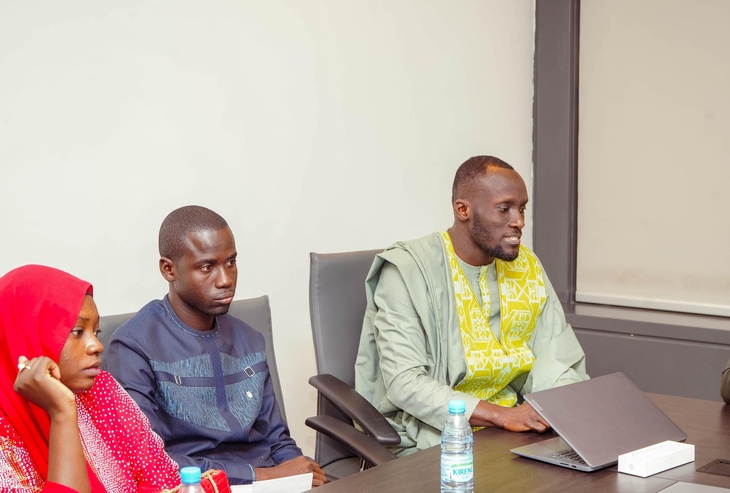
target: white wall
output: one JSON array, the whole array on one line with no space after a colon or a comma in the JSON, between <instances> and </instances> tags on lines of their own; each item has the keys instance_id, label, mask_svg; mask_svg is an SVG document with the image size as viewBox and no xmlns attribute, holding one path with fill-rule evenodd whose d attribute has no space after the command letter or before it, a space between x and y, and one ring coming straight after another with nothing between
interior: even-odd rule
<instances>
[{"instance_id":1,"label":"white wall","mask_svg":"<svg viewBox=\"0 0 730 493\"><path fill-rule=\"evenodd\" d=\"M456 166L472 155L491 153L513 164L531 184L534 1L328 0L207 1L5 0L0 3L0 230L2 234L0 274L25 263L45 263L92 281L102 315L132 311L167 291L157 268L156 234L161 221L170 210L186 204L202 204L222 214L232 226L240 253L238 298L270 294L277 353L292 433L306 453L313 453L313 435L302 422L315 412L315 395L305 381L315 370L308 314L308 253L374 248L450 226L450 186Z\"/></svg>"}]
</instances>

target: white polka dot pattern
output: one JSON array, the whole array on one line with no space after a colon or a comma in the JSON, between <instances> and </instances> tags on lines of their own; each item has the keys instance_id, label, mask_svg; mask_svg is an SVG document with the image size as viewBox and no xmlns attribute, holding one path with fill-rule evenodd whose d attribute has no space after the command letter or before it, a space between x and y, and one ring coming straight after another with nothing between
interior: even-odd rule
<instances>
[{"instance_id":1,"label":"white polka dot pattern","mask_svg":"<svg viewBox=\"0 0 730 493\"><path fill-rule=\"evenodd\" d=\"M141 490L156 491L173 488L180 484L180 480L177 466L164 451L163 442L151 429L147 419L128 395L107 372L103 372L96 379L93 389L76 395L80 433L87 461L108 493L135 493ZM14 429L0 416L0 492L33 492L42 490L43 481Z\"/></svg>"}]
</instances>

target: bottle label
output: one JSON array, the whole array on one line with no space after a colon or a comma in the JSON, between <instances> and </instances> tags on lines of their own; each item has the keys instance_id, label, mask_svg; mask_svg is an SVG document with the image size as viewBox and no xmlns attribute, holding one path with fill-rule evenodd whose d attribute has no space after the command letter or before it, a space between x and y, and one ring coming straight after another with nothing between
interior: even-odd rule
<instances>
[{"instance_id":1,"label":"bottle label","mask_svg":"<svg viewBox=\"0 0 730 493\"><path fill-rule=\"evenodd\" d=\"M458 482L464 482L471 481L473 477L473 460L465 460L456 463L446 464L442 463L441 470L441 476L443 480Z\"/></svg>"}]
</instances>

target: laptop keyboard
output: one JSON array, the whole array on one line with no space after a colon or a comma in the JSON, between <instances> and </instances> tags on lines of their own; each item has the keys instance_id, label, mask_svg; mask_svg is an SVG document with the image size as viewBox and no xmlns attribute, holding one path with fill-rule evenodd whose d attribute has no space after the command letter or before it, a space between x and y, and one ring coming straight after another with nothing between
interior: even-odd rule
<instances>
[{"instance_id":1,"label":"laptop keyboard","mask_svg":"<svg viewBox=\"0 0 730 493\"><path fill-rule=\"evenodd\" d=\"M584 460L572 449L566 449L568 450L558 451L550 454L551 457L575 462L581 464L586 464Z\"/></svg>"}]
</instances>

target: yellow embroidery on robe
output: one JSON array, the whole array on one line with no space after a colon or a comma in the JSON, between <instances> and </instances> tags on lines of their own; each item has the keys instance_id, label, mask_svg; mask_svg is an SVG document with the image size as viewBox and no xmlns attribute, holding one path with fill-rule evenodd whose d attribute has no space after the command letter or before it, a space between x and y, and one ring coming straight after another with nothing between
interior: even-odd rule
<instances>
[{"instance_id":1,"label":"yellow embroidery on robe","mask_svg":"<svg viewBox=\"0 0 730 493\"><path fill-rule=\"evenodd\" d=\"M479 297L474 293L459 264L448 232L442 234L445 245L454 289L456 305L468 372L455 389L502 406L515 406L517 395L508 385L515 378L530 371L535 358L528 346L531 336L547 298L542 270L536 256L527 248L521 245L518 257L512 262L495 259L500 298L500 340L496 338L489 324L491 311L489 290L486 277L487 266L483 266L480 273L479 284L483 305L479 301Z\"/></svg>"}]
</instances>

